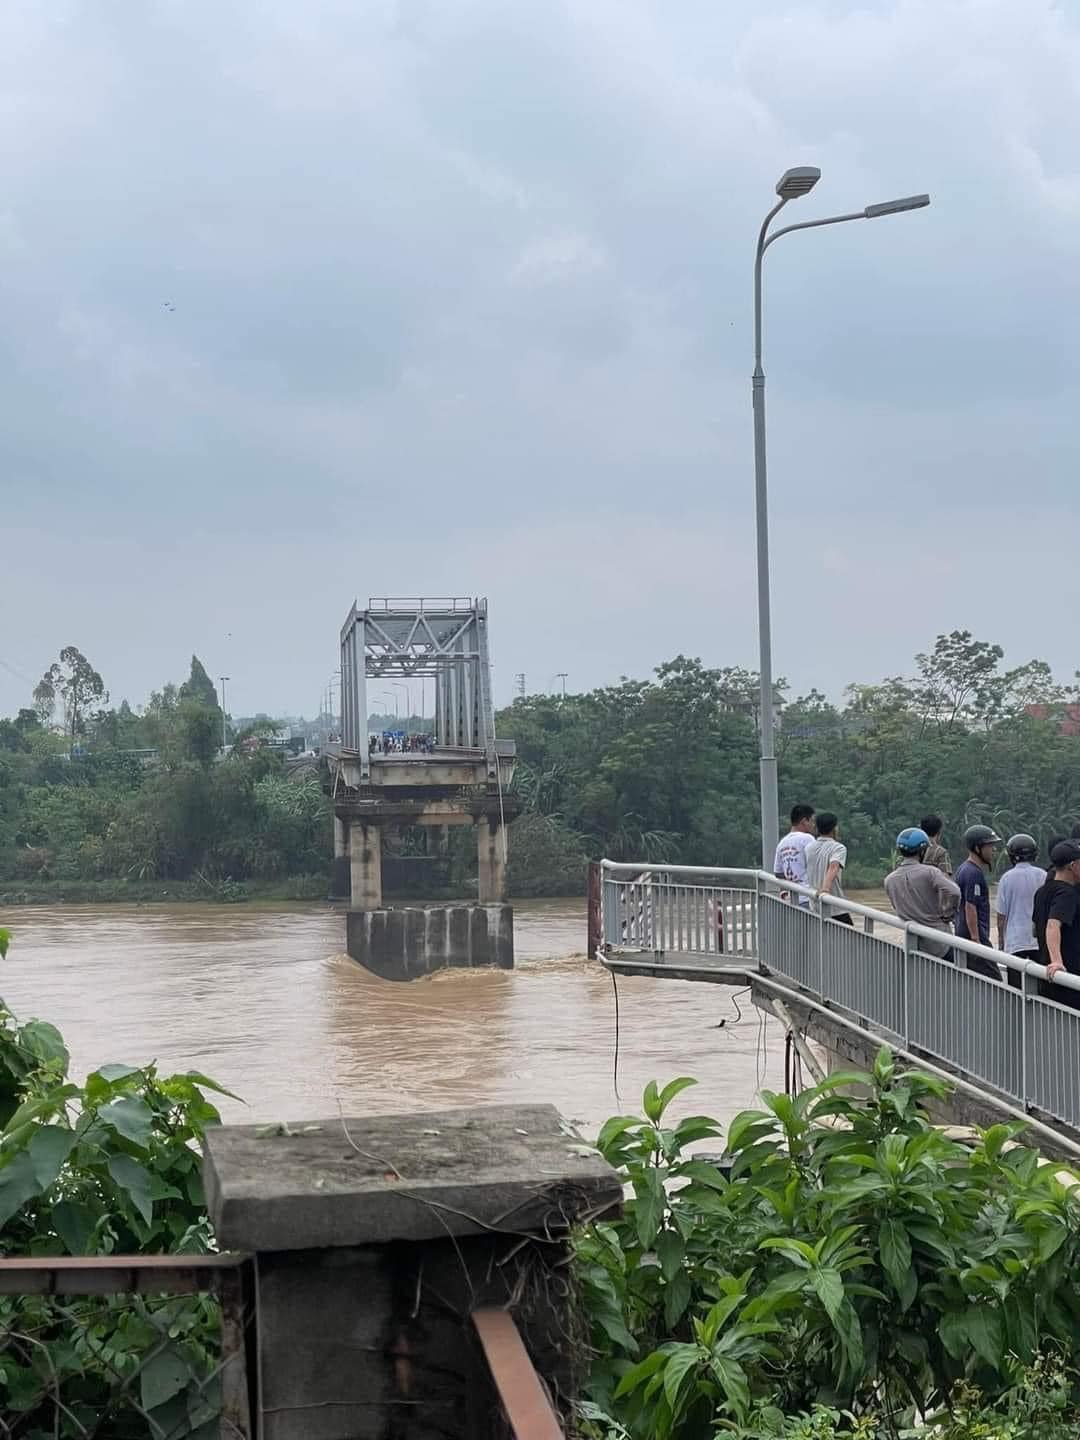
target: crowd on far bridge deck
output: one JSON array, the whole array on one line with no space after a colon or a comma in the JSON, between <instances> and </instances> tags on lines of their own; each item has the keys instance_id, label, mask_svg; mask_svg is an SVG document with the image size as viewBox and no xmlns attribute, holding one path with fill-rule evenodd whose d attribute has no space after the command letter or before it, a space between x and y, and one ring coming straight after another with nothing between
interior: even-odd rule
<instances>
[{"instance_id":1,"label":"crowd on far bridge deck","mask_svg":"<svg viewBox=\"0 0 1080 1440\"><path fill-rule=\"evenodd\" d=\"M922 952L955 963L958 951L949 937L972 941L1046 968L1046 980L1038 980L1040 994L1080 1010L1080 991L1053 982L1063 970L1080 978L1080 825L1074 826L1070 836L1051 840L1043 865L1035 837L1018 832L1004 842L991 826L973 824L962 835L965 858L953 874L952 856L943 841L943 821L930 813L896 836L897 864L882 881L891 906L901 920L918 923L941 933L941 941L918 937ZM848 857L837 815L800 803L791 810L789 832L779 841L773 870L777 878L844 901L843 876ZM1003 967L1009 984L1021 987L1022 971L964 951L965 967L1001 983ZM852 926L852 916L839 904L824 907L828 919ZM1007 864L992 897L991 878L1003 843ZM811 895L796 891L788 897L795 903L809 907ZM991 932L991 899L994 904L996 947Z\"/></svg>"},{"instance_id":2,"label":"crowd on far bridge deck","mask_svg":"<svg viewBox=\"0 0 1080 1440\"><path fill-rule=\"evenodd\" d=\"M369 755L381 755L407 753L418 753L429 754L435 751L435 736L429 732L411 733L388 731L369 735Z\"/></svg>"}]
</instances>

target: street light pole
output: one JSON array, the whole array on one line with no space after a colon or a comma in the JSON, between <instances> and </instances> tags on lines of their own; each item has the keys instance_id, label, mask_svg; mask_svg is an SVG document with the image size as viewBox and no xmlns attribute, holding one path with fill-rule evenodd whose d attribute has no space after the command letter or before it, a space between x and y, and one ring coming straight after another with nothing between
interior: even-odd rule
<instances>
[{"instance_id":1,"label":"street light pole","mask_svg":"<svg viewBox=\"0 0 1080 1440\"><path fill-rule=\"evenodd\" d=\"M760 789L762 868L771 874L779 835L778 775L775 748L774 693L772 669L771 618L765 405L765 375L762 363L762 268L765 251L780 236L796 231L912 210L930 205L930 196L923 194L868 206L861 210L787 226L769 234L770 224L787 203L808 193L821 177L817 167L796 167L785 172L776 185L777 203L766 215L759 233L754 266L754 365L752 384L754 442L760 699L759 703Z\"/></svg>"},{"instance_id":2,"label":"street light pole","mask_svg":"<svg viewBox=\"0 0 1080 1440\"><path fill-rule=\"evenodd\" d=\"M222 750L225 751L227 747L227 730L226 711L225 688L226 682L232 678L221 674L218 678L221 689L222 729Z\"/></svg>"}]
</instances>

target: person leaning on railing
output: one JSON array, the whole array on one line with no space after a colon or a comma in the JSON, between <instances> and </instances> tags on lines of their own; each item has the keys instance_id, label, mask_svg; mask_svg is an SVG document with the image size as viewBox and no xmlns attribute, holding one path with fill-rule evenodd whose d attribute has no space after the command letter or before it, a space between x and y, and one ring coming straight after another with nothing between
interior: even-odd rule
<instances>
[{"instance_id":1,"label":"person leaning on railing","mask_svg":"<svg viewBox=\"0 0 1080 1440\"><path fill-rule=\"evenodd\" d=\"M930 837L921 827L909 827L898 834L896 845L900 858L896 867L884 880L883 884L891 905L900 919L921 924L950 935L961 896L960 887L936 866L928 862L926 858L931 842ZM939 943L920 936L918 946L924 953L944 959L952 959L952 947L946 942Z\"/></svg>"},{"instance_id":2,"label":"person leaning on railing","mask_svg":"<svg viewBox=\"0 0 1080 1440\"><path fill-rule=\"evenodd\" d=\"M1080 1010L1080 992L1052 983L1062 969L1080 977L1080 840L1061 840L1051 848L1050 859L1055 870L1035 895L1033 906L1034 931L1038 944L1040 962L1046 966L1048 980L1039 982L1040 994L1061 1003Z\"/></svg>"}]
</instances>

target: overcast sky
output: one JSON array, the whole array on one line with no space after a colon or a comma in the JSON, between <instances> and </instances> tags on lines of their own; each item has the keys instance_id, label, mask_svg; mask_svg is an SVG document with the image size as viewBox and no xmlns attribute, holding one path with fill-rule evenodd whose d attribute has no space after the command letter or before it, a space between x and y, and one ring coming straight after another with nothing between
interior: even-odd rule
<instances>
[{"instance_id":1,"label":"overcast sky","mask_svg":"<svg viewBox=\"0 0 1080 1440\"><path fill-rule=\"evenodd\" d=\"M61 645L80 645L119 701L184 675L191 652L230 677L233 712L315 710L353 597L422 593L488 595L499 701L523 670L530 690L584 688L648 670L680 650L714 664L756 664L750 400L752 251L777 175L789 165L820 165L819 189L788 212L793 221L929 190L931 209L789 237L767 257L767 326L776 668L799 690L902 672L939 631L963 626L1004 645L1010 662L1043 655L1066 677L1077 668L1080 211L1080 0L564 0L6 0L0 21L0 712L14 710Z\"/></svg>"}]
</instances>

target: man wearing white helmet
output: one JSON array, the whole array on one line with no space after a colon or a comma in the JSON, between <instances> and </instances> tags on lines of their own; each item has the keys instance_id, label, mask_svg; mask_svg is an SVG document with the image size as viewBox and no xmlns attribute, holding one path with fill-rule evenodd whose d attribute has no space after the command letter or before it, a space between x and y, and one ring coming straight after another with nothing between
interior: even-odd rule
<instances>
[{"instance_id":1,"label":"man wearing white helmet","mask_svg":"<svg viewBox=\"0 0 1080 1440\"><path fill-rule=\"evenodd\" d=\"M926 855L931 842L929 835L920 827L910 827L899 833L895 844L900 857L897 867L884 879L884 887L894 911L900 919L921 924L949 935L959 905L961 892L958 885L939 868L926 862ZM918 936L918 950L942 959L951 957L951 947L946 943Z\"/></svg>"},{"instance_id":2,"label":"man wearing white helmet","mask_svg":"<svg viewBox=\"0 0 1080 1440\"><path fill-rule=\"evenodd\" d=\"M1027 960L1038 961L1039 955L1033 920L1033 904L1035 896L1046 880L1046 871L1034 863L1037 855L1037 843L1031 835L1020 833L1010 837L1006 843L1006 850L1013 866L1001 877L996 894L996 924L999 948L1009 954ZM1021 989L1022 973L1010 968L1006 971L1009 984Z\"/></svg>"}]
</instances>

